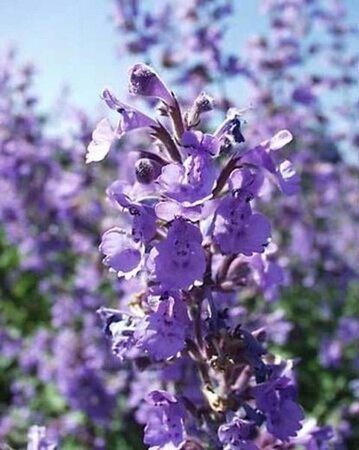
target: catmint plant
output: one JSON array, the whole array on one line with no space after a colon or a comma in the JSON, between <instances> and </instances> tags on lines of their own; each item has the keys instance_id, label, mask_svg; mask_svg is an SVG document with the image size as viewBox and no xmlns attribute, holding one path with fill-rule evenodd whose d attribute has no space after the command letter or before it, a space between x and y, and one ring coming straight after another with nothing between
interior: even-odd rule
<instances>
[{"instance_id":1,"label":"catmint plant","mask_svg":"<svg viewBox=\"0 0 359 450\"><path fill-rule=\"evenodd\" d=\"M277 272L265 269L272 238L271 222L257 210L257 204L267 183L272 181L284 195L295 195L299 188L299 178L289 161L283 161L280 150L293 139L289 130L279 130L264 141L248 145L241 131L242 119L239 111L231 109L222 123L213 131L200 128L202 116L214 107L213 99L207 100L205 109L198 108L206 94L196 99L188 112L183 112L175 95L152 68L144 64L136 64L129 73L129 90L132 95L159 98L162 118L158 119L118 100L110 90L105 89L102 96L108 107L119 114L118 126L109 125L106 132L100 134L105 118L97 126L87 152L86 162L102 160L127 133L142 129L149 136L144 161L141 157L131 166L138 179L130 185L123 180L115 181L108 189L109 198L121 211L121 226L112 227L103 235L100 250L104 257L104 264L121 279L124 293L120 309L100 308L99 313L103 320L105 334L111 339L113 351L124 364L127 359L132 362L135 374L132 389L137 392L138 421L144 424L144 442L151 450L170 449L288 449L300 444L309 449L328 440L332 435L314 426L306 428L303 409L298 403L292 361L284 361L267 350L265 327L245 327L241 316L237 313L239 294L245 281L251 279L259 285L276 284L282 279ZM139 168L145 168L145 177Z\"/></svg>"}]
</instances>

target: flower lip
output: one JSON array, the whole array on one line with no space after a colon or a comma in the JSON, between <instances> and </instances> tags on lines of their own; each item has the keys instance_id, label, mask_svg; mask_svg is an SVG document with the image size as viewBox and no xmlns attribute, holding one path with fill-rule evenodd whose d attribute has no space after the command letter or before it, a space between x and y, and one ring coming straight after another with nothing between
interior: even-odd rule
<instances>
[{"instance_id":1,"label":"flower lip","mask_svg":"<svg viewBox=\"0 0 359 450\"><path fill-rule=\"evenodd\" d=\"M118 138L122 137L126 132L137 129L153 127L157 125L157 122L150 117L133 107L122 102L107 88L103 90L101 97L109 108L119 113L121 117L117 128L116 133Z\"/></svg>"},{"instance_id":2,"label":"flower lip","mask_svg":"<svg viewBox=\"0 0 359 450\"><path fill-rule=\"evenodd\" d=\"M136 275L140 269L142 264L142 258L144 251L144 247L140 242L136 242L131 235L121 228L116 227L111 229L110 229L104 233L99 249L105 256L103 260L104 264L110 267L110 270L115 271L119 277L123 276L128 279Z\"/></svg>"}]
</instances>

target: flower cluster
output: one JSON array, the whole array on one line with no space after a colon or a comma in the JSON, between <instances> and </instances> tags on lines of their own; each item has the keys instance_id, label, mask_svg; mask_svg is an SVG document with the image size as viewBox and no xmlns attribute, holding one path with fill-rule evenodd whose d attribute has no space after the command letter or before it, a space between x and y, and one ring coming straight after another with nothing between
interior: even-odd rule
<instances>
[{"instance_id":1,"label":"flower cluster","mask_svg":"<svg viewBox=\"0 0 359 450\"><path fill-rule=\"evenodd\" d=\"M133 107L120 102L110 90L105 89L102 96L106 104L120 115L119 124L97 139L105 119L100 122L88 147L87 162L101 160L125 133L143 128L154 142L132 166L137 178L131 186L124 180L115 181L108 189L108 197L122 212L125 225L112 228L103 235L100 250L104 256L104 263L123 280L124 297L121 310L102 308L98 310L104 321L106 335L110 337L114 353L122 360L132 360L140 378L145 372L154 375L151 391L141 393L139 421L146 424L144 440L151 449L182 448L205 448L209 445L222 446L227 449L263 449L271 443L278 448L289 448L298 436L304 417L302 409L296 401L296 391L290 363L275 358L265 347L265 328L245 328L235 310L240 286L250 279L264 289L275 287L281 280L280 267L272 260L268 262L268 247L271 241L271 226L269 220L255 209L268 180L272 180L285 195L295 194L299 188L299 179L290 162L280 157L280 149L293 139L288 130L280 130L272 137L252 147L247 145L241 132L241 114L231 109L222 124L212 133L200 130L183 114L176 98L152 68L143 64L136 64L130 71L129 91L135 95L158 98L161 102L160 110L165 120L156 120ZM307 440L313 442L315 438L313 432ZM135 292L132 278L138 286Z\"/></svg>"}]
</instances>

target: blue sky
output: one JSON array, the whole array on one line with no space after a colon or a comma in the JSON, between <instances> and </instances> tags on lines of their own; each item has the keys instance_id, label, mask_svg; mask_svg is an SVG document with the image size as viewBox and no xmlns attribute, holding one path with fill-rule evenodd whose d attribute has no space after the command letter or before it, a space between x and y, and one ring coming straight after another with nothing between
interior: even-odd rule
<instances>
[{"instance_id":1,"label":"blue sky","mask_svg":"<svg viewBox=\"0 0 359 450\"><path fill-rule=\"evenodd\" d=\"M49 106L59 95L61 88L66 84L71 87L72 97L77 105L93 113L98 103L98 94L104 86L110 86L119 91L125 87L129 60L116 58L116 43L118 39L111 23L112 0L64 0L60 1L38 0L3 0L1 4L0 25L0 50L13 43L20 51L20 59L33 61L38 69L37 86L44 106ZM265 21L257 12L258 0L240 1L238 11L240 27L234 27L232 40L239 49L247 36L263 29ZM359 0L347 0L351 19L355 23L359 23ZM156 2L162 0L150 0Z\"/></svg>"},{"instance_id":2,"label":"blue sky","mask_svg":"<svg viewBox=\"0 0 359 450\"><path fill-rule=\"evenodd\" d=\"M118 37L111 22L112 0L65 0L59 1L37 0L9 0L1 2L0 27L0 50L13 43L20 51L20 59L34 62L37 68L37 89L41 94L42 103L48 106L57 98L62 87L66 84L70 86L73 100L81 107L93 111L97 104L98 94L105 85L121 91L126 84L127 70L130 63L127 59L120 60L116 55L116 44ZM234 31L237 46L253 29L253 23L256 23L256 0L248 2L251 6L240 6L240 13L245 15L246 19L241 21L241 27Z\"/></svg>"}]
</instances>

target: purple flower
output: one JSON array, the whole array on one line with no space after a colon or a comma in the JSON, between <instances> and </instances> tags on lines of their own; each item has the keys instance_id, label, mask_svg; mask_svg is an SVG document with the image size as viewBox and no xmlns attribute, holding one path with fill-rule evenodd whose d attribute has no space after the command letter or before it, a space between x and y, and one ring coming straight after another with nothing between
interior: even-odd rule
<instances>
[{"instance_id":1,"label":"purple flower","mask_svg":"<svg viewBox=\"0 0 359 450\"><path fill-rule=\"evenodd\" d=\"M129 212L132 218L132 235L135 241L148 242L153 238L156 233L156 216L153 207L150 206L143 203L133 201L128 193L129 187L126 183L116 181L108 188L107 192L109 197L117 202L118 204Z\"/></svg>"},{"instance_id":2,"label":"purple flower","mask_svg":"<svg viewBox=\"0 0 359 450\"><path fill-rule=\"evenodd\" d=\"M262 253L269 242L270 234L270 224L266 218L261 214L252 212L248 199L245 194L240 193L239 195L227 196L221 202L215 214L213 236L216 242L219 246L223 254L230 254L241 253L250 257L253 253Z\"/></svg>"},{"instance_id":3,"label":"purple flower","mask_svg":"<svg viewBox=\"0 0 359 450\"><path fill-rule=\"evenodd\" d=\"M145 331L141 332L141 336L137 345L144 350L156 360L162 360L174 356L184 348L186 335L189 322L186 305L181 298L168 297L160 299L156 310L149 314L146 319Z\"/></svg>"},{"instance_id":4,"label":"purple flower","mask_svg":"<svg viewBox=\"0 0 359 450\"><path fill-rule=\"evenodd\" d=\"M153 261L155 279L161 286L162 290L167 290L186 289L196 281L200 282L202 280L206 265L204 252L201 245L202 241L202 236L200 230L194 225L181 218L177 218L172 223L166 239L158 244L151 252L150 256Z\"/></svg>"},{"instance_id":5,"label":"purple flower","mask_svg":"<svg viewBox=\"0 0 359 450\"><path fill-rule=\"evenodd\" d=\"M212 135L191 131L185 131L182 136L182 151L185 156L184 164L170 164L163 167L161 175L158 179L160 186L166 195L179 202L189 205L203 199L210 194L216 179L216 169L212 158L218 154L219 146L219 141Z\"/></svg>"},{"instance_id":6,"label":"purple flower","mask_svg":"<svg viewBox=\"0 0 359 450\"><path fill-rule=\"evenodd\" d=\"M131 94L158 98L162 100L170 106L174 100L172 95L158 75L150 66L143 64L139 63L134 65L130 70L130 74L129 91Z\"/></svg>"},{"instance_id":7,"label":"purple flower","mask_svg":"<svg viewBox=\"0 0 359 450\"><path fill-rule=\"evenodd\" d=\"M118 125L116 132L119 138L127 132L132 130L154 126L156 125L156 122L151 118L133 107L119 101L115 95L108 89L105 89L102 94L102 98L110 109L114 110L121 115L121 118Z\"/></svg>"},{"instance_id":8,"label":"purple flower","mask_svg":"<svg viewBox=\"0 0 359 450\"><path fill-rule=\"evenodd\" d=\"M214 100L211 96L204 92L201 92L197 97L189 110L186 115L186 121L189 126L195 126L200 123L201 115L204 113L210 111L214 108Z\"/></svg>"},{"instance_id":9,"label":"purple flower","mask_svg":"<svg viewBox=\"0 0 359 450\"><path fill-rule=\"evenodd\" d=\"M247 194L248 201L255 197L260 195L261 189L264 182L264 176L262 172L257 170L252 172L248 169L235 169L231 174L229 180L229 184L231 191L241 191Z\"/></svg>"},{"instance_id":10,"label":"purple flower","mask_svg":"<svg viewBox=\"0 0 359 450\"><path fill-rule=\"evenodd\" d=\"M296 173L292 164L289 160L285 160L277 164L273 157L272 153L277 150L279 150L292 141L293 137L291 133L287 130L281 130L270 139L261 143L261 144L256 147L245 152L240 160L245 163L249 163L255 165L259 168L264 169L274 175L276 182L283 193L287 195L292 195L298 192L300 185L300 177Z\"/></svg>"},{"instance_id":11,"label":"purple flower","mask_svg":"<svg viewBox=\"0 0 359 450\"><path fill-rule=\"evenodd\" d=\"M183 147L188 154L198 154L211 156L213 157L218 155L219 149L219 140L214 136L209 134L205 134L199 131L185 131L182 136L181 141Z\"/></svg>"},{"instance_id":12,"label":"purple flower","mask_svg":"<svg viewBox=\"0 0 359 450\"><path fill-rule=\"evenodd\" d=\"M136 275L140 269L142 264L142 258L144 251L143 245L139 242L135 241L132 236L128 234L125 230L115 227L104 233L99 249L106 256L103 260L104 264L110 267L111 270L116 272L119 277L123 276L128 279Z\"/></svg>"},{"instance_id":13,"label":"purple flower","mask_svg":"<svg viewBox=\"0 0 359 450\"><path fill-rule=\"evenodd\" d=\"M179 202L189 205L203 199L211 193L216 177L216 171L212 161L207 155L198 154L188 156L182 164L175 163L169 164L163 167L162 172L158 180L161 188L167 196Z\"/></svg>"},{"instance_id":14,"label":"purple flower","mask_svg":"<svg viewBox=\"0 0 359 450\"><path fill-rule=\"evenodd\" d=\"M154 391L147 395L146 400L152 407L144 432L144 442L150 446L148 450L174 450L180 448L186 437L184 427L185 411L182 405L176 397L164 391Z\"/></svg>"},{"instance_id":15,"label":"purple flower","mask_svg":"<svg viewBox=\"0 0 359 450\"><path fill-rule=\"evenodd\" d=\"M302 410L295 400L295 390L294 386L289 384L290 380L283 376L276 379L269 380L268 382L260 384L252 388L253 393L258 407L261 411L265 413L267 421L267 429L272 435L283 441L287 440L291 437L295 437L302 426L300 422L305 418Z\"/></svg>"},{"instance_id":16,"label":"purple flower","mask_svg":"<svg viewBox=\"0 0 359 450\"><path fill-rule=\"evenodd\" d=\"M155 121L135 108L119 101L108 89L105 89L102 94L103 99L109 108L114 110L121 115L121 117L117 126L116 130L113 130L108 119L102 119L96 127L93 133L92 140L87 148L86 163L102 161L107 156L115 139L120 139L123 135L129 131L142 128L146 128L157 125Z\"/></svg>"},{"instance_id":17,"label":"purple flower","mask_svg":"<svg viewBox=\"0 0 359 450\"><path fill-rule=\"evenodd\" d=\"M241 419L237 414L233 414L227 418L227 422L219 427L218 432L218 436L220 441L223 445L223 450L258 450L258 447L250 440L255 428L253 423L246 420Z\"/></svg>"},{"instance_id":18,"label":"purple flower","mask_svg":"<svg viewBox=\"0 0 359 450\"><path fill-rule=\"evenodd\" d=\"M316 448L319 450L329 450L329 441L333 440L334 435L334 431L332 427L330 426L322 426L324 427L319 427L314 431L312 433L312 441L314 442L310 442L308 446L308 450L312 450L312 449L316 450Z\"/></svg>"}]
</instances>

